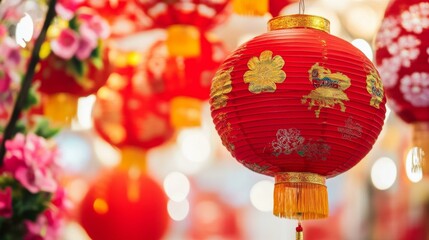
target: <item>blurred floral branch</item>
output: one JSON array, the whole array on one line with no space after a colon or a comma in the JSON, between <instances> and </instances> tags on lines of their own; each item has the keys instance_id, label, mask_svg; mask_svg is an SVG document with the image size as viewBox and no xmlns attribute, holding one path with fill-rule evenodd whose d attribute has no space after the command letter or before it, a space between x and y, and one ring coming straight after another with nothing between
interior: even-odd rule
<instances>
[{"instance_id":1,"label":"blurred floral branch","mask_svg":"<svg viewBox=\"0 0 429 240\"><path fill-rule=\"evenodd\" d=\"M30 89L35 72L36 66L40 59L39 54L42 45L46 37L47 31L52 21L56 14L55 7L57 0L50 0L48 9L42 29L35 43L25 76L24 77L22 83L10 120L7 125L4 132L0 147L0 166L4 165L3 164L4 158L6 151L5 146L5 142L13 137L15 131L15 127L24 108Z\"/></svg>"}]
</instances>

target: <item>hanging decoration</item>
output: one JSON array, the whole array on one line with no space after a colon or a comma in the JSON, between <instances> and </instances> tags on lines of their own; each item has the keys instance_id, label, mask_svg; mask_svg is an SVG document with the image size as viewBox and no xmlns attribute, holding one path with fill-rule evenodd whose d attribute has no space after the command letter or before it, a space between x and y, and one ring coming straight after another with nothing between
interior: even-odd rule
<instances>
[{"instance_id":1,"label":"hanging decoration","mask_svg":"<svg viewBox=\"0 0 429 240\"><path fill-rule=\"evenodd\" d=\"M280 15L281 10L290 4L298 0L260 0L256 1L252 0L232 0L232 4L234 12L235 13L240 15L244 15L263 16L269 12L274 18Z\"/></svg>"},{"instance_id":2,"label":"hanging decoration","mask_svg":"<svg viewBox=\"0 0 429 240\"><path fill-rule=\"evenodd\" d=\"M154 44L149 50L147 56L146 68L148 81L156 93L161 95L165 99L171 101L171 124L177 128L188 126L199 126L201 123L201 101L209 99L210 86L210 82L221 62L225 59L227 52L223 44L219 41L202 34L200 39L201 47L200 55L193 57L173 56L169 55L167 41L160 41Z\"/></svg>"},{"instance_id":3,"label":"hanging decoration","mask_svg":"<svg viewBox=\"0 0 429 240\"><path fill-rule=\"evenodd\" d=\"M276 216L301 220L324 218L328 217L328 205L326 180L348 170L356 164L370 151L382 128L386 109L384 93L380 78L372 62L358 49L346 41L329 34L329 20L316 16L299 14L274 18L268 22L269 32L256 37L241 46L222 64L212 82L210 102L213 120L224 145L239 162L255 172L275 177L274 204L273 212ZM298 226L297 235L302 236L302 227Z\"/></svg>"},{"instance_id":4,"label":"hanging decoration","mask_svg":"<svg viewBox=\"0 0 429 240\"><path fill-rule=\"evenodd\" d=\"M164 0L158 1L136 0L137 2L143 10L152 21L155 27L162 28L167 28L176 25L184 25L193 26L202 31L206 31L212 28L226 19L228 15L226 7L230 1L226 0Z\"/></svg>"},{"instance_id":5,"label":"hanging decoration","mask_svg":"<svg viewBox=\"0 0 429 240\"><path fill-rule=\"evenodd\" d=\"M404 121L413 126L413 145L421 150L413 159L413 170L418 170L423 169L424 175L429 175L429 165L427 161L429 153L429 68L429 44L427 40L429 36L429 2L414 0L392 0L386 10L384 18L376 38L376 60L379 71L384 84L391 109Z\"/></svg>"},{"instance_id":6,"label":"hanging decoration","mask_svg":"<svg viewBox=\"0 0 429 240\"><path fill-rule=\"evenodd\" d=\"M137 0L88 0L83 2L83 6L90 8L91 10L95 10L99 15L106 19L109 23L111 31L111 37L120 37L125 36L144 30L149 29L152 25L151 20L137 4Z\"/></svg>"},{"instance_id":7,"label":"hanging decoration","mask_svg":"<svg viewBox=\"0 0 429 240\"><path fill-rule=\"evenodd\" d=\"M138 240L142 239L149 240L157 240L161 239L167 229L169 220L167 212L167 198L161 186L138 168L129 168L128 171L117 169L104 174L97 179L90 188L83 200L80 207L80 222L83 227L91 238L95 240L102 240L106 239L115 240Z\"/></svg>"},{"instance_id":8,"label":"hanging decoration","mask_svg":"<svg viewBox=\"0 0 429 240\"><path fill-rule=\"evenodd\" d=\"M103 48L101 40L106 39L109 35L109 27L106 21L98 15L84 13L78 10L70 16L60 11L56 8L59 15L55 24L50 27L46 41L42 46L40 55L41 59L34 79L40 82L40 91L46 95L43 105L43 112L50 118L57 123L66 125L70 124L77 111L77 101L79 97L87 96L96 92L105 82L110 71L109 63L107 59L107 50Z\"/></svg>"},{"instance_id":9,"label":"hanging decoration","mask_svg":"<svg viewBox=\"0 0 429 240\"><path fill-rule=\"evenodd\" d=\"M167 141L173 134L173 130L169 122L169 104L153 91L153 88L146 79L144 70L138 67L142 65L140 54L134 53L124 53L112 50L110 57L113 61L115 68L108 78L106 85L99 90L93 112L94 125L95 129L100 136L109 143L124 150L131 149L130 151L141 151L141 158L145 158L145 150L158 146Z\"/></svg>"}]
</instances>

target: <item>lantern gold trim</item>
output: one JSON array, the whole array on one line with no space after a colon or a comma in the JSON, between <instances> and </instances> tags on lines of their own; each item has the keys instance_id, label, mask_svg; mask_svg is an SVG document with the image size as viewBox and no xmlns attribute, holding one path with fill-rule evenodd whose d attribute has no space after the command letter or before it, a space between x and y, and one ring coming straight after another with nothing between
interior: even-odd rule
<instances>
[{"instance_id":1,"label":"lantern gold trim","mask_svg":"<svg viewBox=\"0 0 429 240\"><path fill-rule=\"evenodd\" d=\"M325 177L314 173L298 172L285 172L276 174L275 178L274 201L274 207L273 211L274 215L284 218L292 218L301 220L316 219L324 218L328 217L328 196Z\"/></svg>"},{"instance_id":2,"label":"lantern gold trim","mask_svg":"<svg viewBox=\"0 0 429 240\"><path fill-rule=\"evenodd\" d=\"M320 30L329 33L330 31L330 24L329 20L319 16L299 14L293 15L281 16L270 19L268 23L268 29L269 31L285 29L298 28L308 28Z\"/></svg>"}]
</instances>

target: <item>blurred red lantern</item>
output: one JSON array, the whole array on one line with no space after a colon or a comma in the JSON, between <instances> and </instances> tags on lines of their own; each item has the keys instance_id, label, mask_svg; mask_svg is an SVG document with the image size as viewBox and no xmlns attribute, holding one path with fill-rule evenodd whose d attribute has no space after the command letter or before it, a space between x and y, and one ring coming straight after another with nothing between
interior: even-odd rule
<instances>
[{"instance_id":1,"label":"blurred red lantern","mask_svg":"<svg viewBox=\"0 0 429 240\"><path fill-rule=\"evenodd\" d=\"M130 240L160 240L167 229L169 220L167 212L167 198L161 187L152 178L132 168L127 171L121 170L115 170L101 176L90 188L81 204L80 211L80 222L90 237L94 240L121 240L125 239Z\"/></svg>"},{"instance_id":2,"label":"blurred red lantern","mask_svg":"<svg viewBox=\"0 0 429 240\"><path fill-rule=\"evenodd\" d=\"M102 46L101 41L107 38L109 34L109 29L107 23L104 19L97 15L85 13L80 10L75 14L71 20L66 21L60 18L49 28L46 41L43 43L40 54L41 59L34 77L35 81L41 82L39 90L46 95L43 107L44 114L49 118L60 124L70 124L77 111L77 101L79 97L87 96L96 92L105 83L110 72L110 66L107 55L108 50Z\"/></svg>"},{"instance_id":3,"label":"blurred red lantern","mask_svg":"<svg viewBox=\"0 0 429 240\"><path fill-rule=\"evenodd\" d=\"M114 0L116 1L108 0L90 0L83 2L84 6L88 7L94 10L108 21L111 27L112 36L123 36L127 35L143 30L150 28L152 25L151 20L137 4L137 0Z\"/></svg>"},{"instance_id":4,"label":"blurred red lantern","mask_svg":"<svg viewBox=\"0 0 429 240\"><path fill-rule=\"evenodd\" d=\"M136 67L137 63L117 67L110 75L106 86L100 89L97 94L97 100L94 109L94 127L101 137L111 144L117 147L133 147L141 149L148 149L160 145L169 139L173 135L173 130L169 123L169 103L152 93L142 70Z\"/></svg>"},{"instance_id":5,"label":"blurred red lantern","mask_svg":"<svg viewBox=\"0 0 429 240\"><path fill-rule=\"evenodd\" d=\"M163 0L159 1L151 0L136 0L140 5L142 9L146 12L147 16L151 18L155 27L163 28L167 28L173 25L190 25L204 31L213 27L226 18L227 14L225 10L229 0Z\"/></svg>"},{"instance_id":6,"label":"blurred red lantern","mask_svg":"<svg viewBox=\"0 0 429 240\"><path fill-rule=\"evenodd\" d=\"M227 52L223 44L219 41L208 38L202 33L200 40L201 51L199 55L186 57L180 56L170 56L166 41L160 41L156 43L149 49L146 63L147 79L150 84L156 93L162 95L164 99L172 101L172 110L171 121L174 126L179 127L200 125L201 105L200 100L205 100L209 98L211 80L220 64L225 59Z\"/></svg>"},{"instance_id":7,"label":"blurred red lantern","mask_svg":"<svg viewBox=\"0 0 429 240\"><path fill-rule=\"evenodd\" d=\"M257 1L247 0L232 0L233 8L235 13L242 15L249 15L262 16L269 13L274 17L279 16L281 10L290 4L298 0L261 0Z\"/></svg>"},{"instance_id":8,"label":"blurred red lantern","mask_svg":"<svg viewBox=\"0 0 429 240\"><path fill-rule=\"evenodd\" d=\"M274 214L280 217L293 218L301 220L327 217L328 213L327 192L324 179L335 176L353 167L368 153L378 136L384 123L385 109L385 99L381 82L376 69L370 60L359 50L347 42L329 34L329 21L323 18L309 15L293 15L274 18L268 23L270 31L255 38L244 44L231 55L222 65L213 80L210 99L213 119L223 143L236 159L246 167L256 172L275 177L276 182L274 196Z\"/></svg>"},{"instance_id":9,"label":"blurred red lantern","mask_svg":"<svg viewBox=\"0 0 429 240\"><path fill-rule=\"evenodd\" d=\"M426 155L429 154L429 109L429 43L427 40L429 37L429 3L417 0L395 0L390 2L385 14L382 24L376 39L376 60L386 91L391 109L403 120L408 123L413 124L414 130L413 142L415 146L422 148ZM422 167L426 175L429 173L429 164L423 163L423 157L419 156L419 162L414 162L415 167Z\"/></svg>"}]
</instances>

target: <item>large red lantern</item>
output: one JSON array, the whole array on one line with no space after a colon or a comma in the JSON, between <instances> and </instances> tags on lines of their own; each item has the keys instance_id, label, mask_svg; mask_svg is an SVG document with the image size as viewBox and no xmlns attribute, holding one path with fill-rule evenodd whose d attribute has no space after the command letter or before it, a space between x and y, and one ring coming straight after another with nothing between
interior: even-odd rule
<instances>
[{"instance_id":1,"label":"large red lantern","mask_svg":"<svg viewBox=\"0 0 429 240\"><path fill-rule=\"evenodd\" d=\"M173 130L169 122L169 104L151 91L151 87L146 80L143 70L137 67L138 63L132 63L119 66L110 74L106 86L100 89L97 94L97 100L94 109L94 127L101 137L111 144L120 148L131 147L145 150L160 145L169 139L173 135ZM125 54L121 53L112 58ZM133 54L126 54L132 58Z\"/></svg>"},{"instance_id":2,"label":"large red lantern","mask_svg":"<svg viewBox=\"0 0 429 240\"><path fill-rule=\"evenodd\" d=\"M130 240L160 240L167 229L169 220L167 212L167 198L162 188L151 178L135 169L131 168L127 171L121 170L115 170L101 176L90 188L81 204L80 211L80 222L90 237L94 240L121 240L125 239Z\"/></svg>"},{"instance_id":3,"label":"large red lantern","mask_svg":"<svg viewBox=\"0 0 429 240\"><path fill-rule=\"evenodd\" d=\"M200 40L201 51L199 55L186 57L180 56L170 56L166 41L160 41L156 43L149 49L145 68L148 81L156 93L161 95L165 99L171 101L171 123L177 128L185 126L195 126L200 125L201 100L205 100L209 99L211 81L218 67L225 58L227 54L224 45L220 41L207 38L205 34L202 34Z\"/></svg>"},{"instance_id":4,"label":"large red lantern","mask_svg":"<svg viewBox=\"0 0 429 240\"><path fill-rule=\"evenodd\" d=\"M277 216L302 220L324 218L328 215L327 191L325 183L326 178L333 177L349 169L359 162L371 149L383 126L385 113L385 99L380 78L372 62L359 50L346 41L329 34L329 21L321 17L306 15L293 15L274 18L269 21L269 32L254 38L237 49L221 66L213 80L210 101L214 122L224 145L239 162L255 172L275 177L274 208L273 212Z\"/></svg>"},{"instance_id":5,"label":"large red lantern","mask_svg":"<svg viewBox=\"0 0 429 240\"><path fill-rule=\"evenodd\" d=\"M413 141L415 146L420 147L428 156L429 152L429 106L429 43L428 40L429 36L429 2L425 1L411 0L395 0L390 2L385 14L382 24L376 39L376 60L386 91L391 109L404 121L413 125L414 131ZM415 167L422 168L426 176L429 172L429 164L423 162L423 157L419 156L419 162L414 162Z\"/></svg>"}]
</instances>

